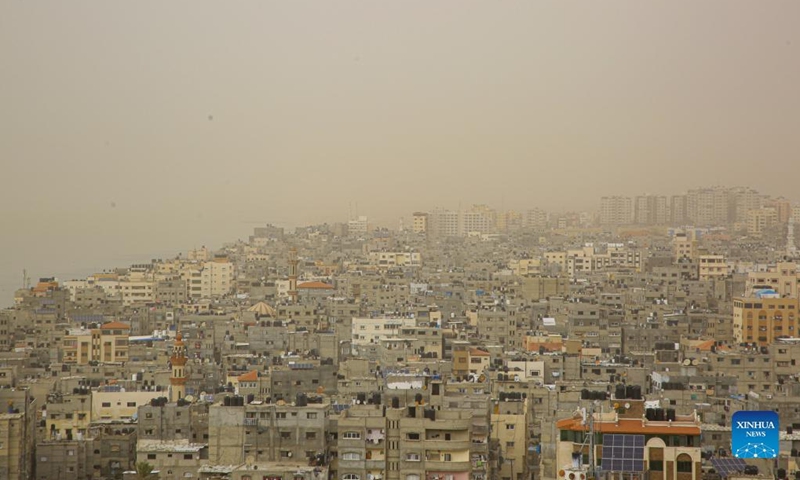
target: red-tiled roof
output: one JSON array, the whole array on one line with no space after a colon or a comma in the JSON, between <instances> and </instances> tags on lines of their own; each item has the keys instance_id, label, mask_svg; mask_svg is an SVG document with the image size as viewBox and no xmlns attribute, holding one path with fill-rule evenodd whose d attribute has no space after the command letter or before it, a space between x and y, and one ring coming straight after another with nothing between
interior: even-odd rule
<instances>
[{"instance_id":1,"label":"red-tiled roof","mask_svg":"<svg viewBox=\"0 0 800 480\"><path fill-rule=\"evenodd\" d=\"M118 321L114 321L101 325L100 330L129 330L130 326L127 324Z\"/></svg>"},{"instance_id":2,"label":"red-tiled roof","mask_svg":"<svg viewBox=\"0 0 800 480\"><path fill-rule=\"evenodd\" d=\"M471 348L470 351L470 355L473 356L490 356L489 352L484 351L477 348Z\"/></svg>"},{"instance_id":3,"label":"red-tiled roof","mask_svg":"<svg viewBox=\"0 0 800 480\"><path fill-rule=\"evenodd\" d=\"M594 428L597 433L640 434L659 434L682 435L700 435L701 431L700 426L686 426L658 424L653 423L645 424L642 420L638 419L621 419L617 422L606 422L594 421ZM558 429L562 430L581 431L586 431L588 427L582 424L582 418L569 418L560 420L556 424Z\"/></svg>"},{"instance_id":4,"label":"red-tiled roof","mask_svg":"<svg viewBox=\"0 0 800 480\"><path fill-rule=\"evenodd\" d=\"M335 288L332 285L317 281L309 281L311 282L305 282L297 285L297 289L331 289Z\"/></svg>"},{"instance_id":5,"label":"red-tiled roof","mask_svg":"<svg viewBox=\"0 0 800 480\"><path fill-rule=\"evenodd\" d=\"M256 369L238 376L238 381L241 382L250 382L257 381L258 377L258 373Z\"/></svg>"}]
</instances>

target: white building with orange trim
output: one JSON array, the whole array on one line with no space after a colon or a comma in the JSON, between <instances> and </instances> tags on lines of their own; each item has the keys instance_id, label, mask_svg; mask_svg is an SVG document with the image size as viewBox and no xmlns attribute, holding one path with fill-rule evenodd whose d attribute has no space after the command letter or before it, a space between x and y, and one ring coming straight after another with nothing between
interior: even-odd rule
<instances>
[{"instance_id":1,"label":"white building with orange trim","mask_svg":"<svg viewBox=\"0 0 800 480\"><path fill-rule=\"evenodd\" d=\"M649 480L696 480L702 478L701 463L701 423L696 411L688 415L678 415L672 410L664 410L654 419L653 411L646 413L643 400L620 399L611 401L607 411L594 413L592 422L590 413L577 412L573 417L560 420L555 423L560 436L557 445L557 470L555 477L559 480L580 480L577 476L583 471L589 471L589 445L590 423L594 431L594 456L598 470L602 465L604 436L608 434L644 436L643 465ZM644 472L615 472L613 478L625 480L642 480ZM580 454L581 465L573 464L573 454ZM612 473L604 470L603 474Z\"/></svg>"}]
</instances>

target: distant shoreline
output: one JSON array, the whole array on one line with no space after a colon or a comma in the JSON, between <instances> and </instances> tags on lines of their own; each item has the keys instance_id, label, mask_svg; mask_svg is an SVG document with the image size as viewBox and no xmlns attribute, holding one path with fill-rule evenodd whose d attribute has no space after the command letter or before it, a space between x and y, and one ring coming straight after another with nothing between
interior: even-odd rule
<instances>
[{"instance_id":1,"label":"distant shoreline","mask_svg":"<svg viewBox=\"0 0 800 480\"><path fill-rule=\"evenodd\" d=\"M34 287L40 278L56 277L60 282L78 279L84 279L92 274L115 268L126 268L133 264L148 263L154 259L163 259L174 258L178 252L168 253L161 252L150 254L133 254L123 255L115 259L95 261L87 259L86 264L91 266L72 268L68 268L55 266L51 269L41 268L30 269L28 273L30 278L30 286ZM14 293L22 287L22 271L2 271L0 275L0 309L6 309L14 306Z\"/></svg>"}]
</instances>

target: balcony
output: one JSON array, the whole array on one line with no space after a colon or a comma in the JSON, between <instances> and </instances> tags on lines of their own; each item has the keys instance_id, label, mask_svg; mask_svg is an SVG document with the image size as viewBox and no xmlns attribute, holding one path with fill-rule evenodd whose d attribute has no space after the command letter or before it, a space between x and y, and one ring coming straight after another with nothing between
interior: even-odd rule
<instances>
[{"instance_id":1,"label":"balcony","mask_svg":"<svg viewBox=\"0 0 800 480\"><path fill-rule=\"evenodd\" d=\"M472 446L472 442L468 439L460 440L452 440L437 439L433 440L425 440L424 446L426 450L436 450L445 452L458 450L459 451L469 450Z\"/></svg>"},{"instance_id":2,"label":"balcony","mask_svg":"<svg viewBox=\"0 0 800 480\"><path fill-rule=\"evenodd\" d=\"M425 469L428 471L436 471L457 473L458 472L468 472L471 470L472 466L470 461L453 462L427 460L425 463Z\"/></svg>"}]
</instances>

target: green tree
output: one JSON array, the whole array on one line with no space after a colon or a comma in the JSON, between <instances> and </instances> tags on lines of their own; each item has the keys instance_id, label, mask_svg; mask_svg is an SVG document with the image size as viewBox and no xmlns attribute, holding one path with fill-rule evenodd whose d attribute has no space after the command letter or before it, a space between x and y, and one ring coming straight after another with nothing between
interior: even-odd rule
<instances>
[{"instance_id":1,"label":"green tree","mask_svg":"<svg viewBox=\"0 0 800 480\"><path fill-rule=\"evenodd\" d=\"M154 467L146 462L138 462L135 467L136 474L138 480L151 480Z\"/></svg>"}]
</instances>

